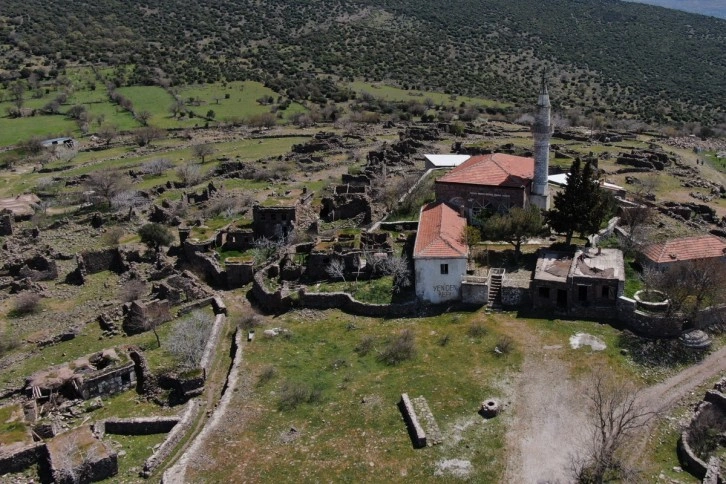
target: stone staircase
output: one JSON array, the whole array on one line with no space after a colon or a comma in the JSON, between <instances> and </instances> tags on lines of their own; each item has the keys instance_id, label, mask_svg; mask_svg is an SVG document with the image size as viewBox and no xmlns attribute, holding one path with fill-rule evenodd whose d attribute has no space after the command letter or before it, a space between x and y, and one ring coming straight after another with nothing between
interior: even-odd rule
<instances>
[{"instance_id":1,"label":"stone staircase","mask_svg":"<svg viewBox=\"0 0 726 484\"><path fill-rule=\"evenodd\" d=\"M490 271L490 280L489 293L487 307L490 310L502 310L501 299L501 291L502 281L506 270L502 268L492 268Z\"/></svg>"}]
</instances>

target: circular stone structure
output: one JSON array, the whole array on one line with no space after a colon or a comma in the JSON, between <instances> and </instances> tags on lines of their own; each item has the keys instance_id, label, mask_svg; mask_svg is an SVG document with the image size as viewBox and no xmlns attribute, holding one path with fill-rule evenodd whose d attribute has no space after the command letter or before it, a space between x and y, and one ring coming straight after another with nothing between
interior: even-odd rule
<instances>
[{"instance_id":1,"label":"circular stone structure","mask_svg":"<svg viewBox=\"0 0 726 484\"><path fill-rule=\"evenodd\" d=\"M665 293L652 289L647 290L641 290L636 292L633 297L636 302L638 309L651 312L663 312L667 311L670 305L670 301Z\"/></svg>"},{"instance_id":2,"label":"circular stone structure","mask_svg":"<svg viewBox=\"0 0 726 484\"><path fill-rule=\"evenodd\" d=\"M479 412L483 417L487 418L491 418L497 416L500 411L500 405L498 401L494 399L488 399L483 401L480 408Z\"/></svg>"},{"instance_id":3,"label":"circular stone structure","mask_svg":"<svg viewBox=\"0 0 726 484\"><path fill-rule=\"evenodd\" d=\"M682 333L679 339L683 346L690 349L705 350L710 347L712 342L710 337L705 332L695 329L697 330L692 330Z\"/></svg>"}]
</instances>

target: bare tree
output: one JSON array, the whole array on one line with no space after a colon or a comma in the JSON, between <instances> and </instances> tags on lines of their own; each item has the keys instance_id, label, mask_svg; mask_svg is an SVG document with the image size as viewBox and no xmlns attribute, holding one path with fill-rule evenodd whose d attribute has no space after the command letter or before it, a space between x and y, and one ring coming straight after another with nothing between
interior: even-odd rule
<instances>
[{"instance_id":1,"label":"bare tree","mask_svg":"<svg viewBox=\"0 0 726 484\"><path fill-rule=\"evenodd\" d=\"M25 100L25 96L26 88L25 83L21 81L16 81L10 86L10 90L15 107L19 110L22 108Z\"/></svg>"},{"instance_id":2,"label":"bare tree","mask_svg":"<svg viewBox=\"0 0 726 484\"><path fill-rule=\"evenodd\" d=\"M411 285L409 263L407 258L402 255L392 255L384 260L382 266L382 271L384 274L393 276L393 290L397 293L410 286Z\"/></svg>"},{"instance_id":3,"label":"bare tree","mask_svg":"<svg viewBox=\"0 0 726 484\"><path fill-rule=\"evenodd\" d=\"M142 147L148 145L150 145L153 140L158 139L164 137L165 131L161 129L148 126L137 129L134 133L134 139L138 146Z\"/></svg>"},{"instance_id":4,"label":"bare tree","mask_svg":"<svg viewBox=\"0 0 726 484\"><path fill-rule=\"evenodd\" d=\"M325 270L329 277L333 279L342 279L344 283L346 282L345 275L345 264L342 259L336 258L331 261Z\"/></svg>"},{"instance_id":5,"label":"bare tree","mask_svg":"<svg viewBox=\"0 0 726 484\"><path fill-rule=\"evenodd\" d=\"M665 293L670 300L670 313L676 313L681 312L693 317L700 309L710 305L726 301L726 274L721 264L706 260L692 260L676 263L671 267L663 270L646 267L643 272L643 279L647 286Z\"/></svg>"},{"instance_id":6,"label":"bare tree","mask_svg":"<svg viewBox=\"0 0 726 484\"><path fill-rule=\"evenodd\" d=\"M148 126L148 123L151 117L151 113L148 111L144 110L135 114L135 118L143 125L141 126Z\"/></svg>"},{"instance_id":7,"label":"bare tree","mask_svg":"<svg viewBox=\"0 0 726 484\"><path fill-rule=\"evenodd\" d=\"M194 164L187 164L177 167L176 173L180 180L183 185L187 186L191 186L195 185L201 181L201 171L199 166Z\"/></svg>"},{"instance_id":8,"label":"bare tree","mask_svg":"<svg viewBox=\"0 0 726 484\"><path fill-rule=\"evenodd\" d=\"M585 483L603 483L606 475L627 477L628 472L618 454L633 433L647 424L656 414L639 404L638 398L639 393L633 385L617 381L603 372L594 372L588 398L590 403L588 411L588 419L592 432L590 444L586 447L583 454L573 457L571 469L577 481Z\"/></svg>"},{"instance_id":9,"label":"bare tree","mask_svg":"<svg viewBox=\"0 0 726 484\"><path fill-rule=\"evenodd\" d=\"M77 434L73 433L64 437L60 445L56 446L56 451L53 458L54 470L54 480L57 482L70 482L74 483L89 482L92 463L98 460L99 456L99 447L100 443L95 443L88 445L80 442Z\"/></svg>"},{"instance_id":10,"label":"bare tree","mask_svg":"<svg viewBox=\"0 0 726 484\"><path fill-rule=\"evenodd\" d=\"M97 136L108 146L118 135L118 129L115 125L111 124L103 124L97 132Z\"/></svg>"},{"instance_id":11,"label":"bare tree","mask_svg":"<svg viewBox=\"0 0 726 484\"><path fill-rule=\"evenodd\" d=\"M201 360L207 340L209 336L213 322L211 315L203 310L197 310L181 321L176 323L165 343L167 350L178 360L181 367L185 369L192 369L197 367Z\"/></svg>"},{"instance_id":12,"label":"bare tree","mask_svg":"<svg viewBox=\"0 0 726 484\"><path fill-rule=\"evenodd\" d=\"M164 158L159 158L143 163L140 167L142 171L151 175L158 176L162 175L166 171L174 166L171 160Z\"/></svg>"},{"instance_id":13,"label":"bare tree","mask_svg":"<svg viewBox=\"0 0 726 484\"><path fill-rule=\"evenodd\" d=\"M215 150L211 144L199 144L193 146L192 151L194 156L200 159L202 164L206 163L205 162L205 158L213 154Z\"/></svg>"},{"instance_id":14,"label":"bare tree","mask_svg":"<svg viewBox=\"0 0 726 484\"><path fill-rule=\"evenodd\" d=\"M286 246L287 242L286 238L278 239L271 239L264 237L255 240L253 250L252 248L254 262L258 265L264 264L267 261L278 255L281 250Z\"/></svg>"},{"instance_id":15,"label":"bare tree","mask_svg":"<svg viewBox=\"0 0 726 484\"><path fill-rule=\"evenodd\" d=\"M654 220L654 212L652 208L646 205L636 205L638 206L623 208L621 215L621 220L627 225L628 229L627 235L620 241L626 252L630 251L645 243L648 239L649 230L649 224Z\"/></svg>"},{"instance_id":16,"label":"bare tree","mask_svg":"<svg viewBox=\"0 0 726 484\"><path fill-rule=\"evenodd\" d=\"M130 184L130 180L124 175L118 172L110 170L102 170L91 173L85 183L88 189L93 191L101 197L110 205L113 197L117 194L126 189Z\"/></svg>"}]
</instances>

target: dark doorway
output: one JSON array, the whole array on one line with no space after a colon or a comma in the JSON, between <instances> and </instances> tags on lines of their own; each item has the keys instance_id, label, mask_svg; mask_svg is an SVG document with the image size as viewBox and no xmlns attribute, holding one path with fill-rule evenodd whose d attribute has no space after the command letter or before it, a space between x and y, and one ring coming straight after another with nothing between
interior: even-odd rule
<instances>
[{"instance_id":1,"label":"dark doorway","mask_svg":"<svg viewBox=\"0 0 726 484\"><path fill-rule=\"evenodd\" d=\"M578 286L578 300L582 302L587 301L588 297L588 287L586 286Z\"/></svg>"},{"instance_id":2,"label":"dark doorway","mask_svg":"<svg viewBox=\"0 0 726 484\"><path fill-rule=\"evenodd\" d=\"M566 308L567 306L567 291L562 289L558 289L557 296L557 306L561 308Z\"/></svg>"}]
</instances>

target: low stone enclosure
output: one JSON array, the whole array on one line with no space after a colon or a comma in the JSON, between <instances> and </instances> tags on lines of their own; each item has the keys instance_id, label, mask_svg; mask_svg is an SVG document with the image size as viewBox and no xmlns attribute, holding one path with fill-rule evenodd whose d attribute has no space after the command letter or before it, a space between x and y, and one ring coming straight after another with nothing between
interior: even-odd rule
<instances>
[{"instance_id":1,"label":"low stone enclosure","mask_svg":"<svg viewBox=\"0 0 726 484\"><path fill-rule=\"evenodd\" d=\"M82 426L58 435L46 442L39 442L8 452L0 450L0 476L5 474L21 472L37 463L41 482L54 482L64 484L73 484L77 482L93 482L103 480L115 476L118 472L117 453L93 433L90 426Z\"/></svg>"},{"instance_id":2,"label":"low stone enclosure","mask_svg":"<svg viewBox=\"0 0 726 484\"><path fill-rule=\"evenodd\" d=\"M76 475L83 475L82 483L105 479L117 474L116 452L100 440L105 434L138 435L169 433L168 437L147 461L141 474L147 478L165 460L188 433L200 412L201 404L195 399L190 399L182 416L126 418L110 418L97 422L91 427L80 427L58 435L58 427L43 420L32 429L38 437L47 440L18 448L0 449L0 475L21 472L38 463L42 482L74 482L67 477L69 471L62 465L64 453L68 453L71 445L63 442L69 435L73 436L71 444L81 442L85 447L73 455L79 460L71 471ZM35 423L39 412L36 401L47 399L52 392L67 391L70 397L90 398L97 395L107 396L136 386L138 373L141 384L148 376L148 369L143 355L134 347L128 347L130 357L119 358L116 351L106 350L75 361L63 367L54 367L34 375L28 381L26 388L27 403L26 420ZM187 312L204 305L210 305L216 316L197 371L200 377L179 378L179 383L186 398L201 394L206 375L211 369L214 352L218 347L225 324L227 309L222 299L215 295L186 308ZM234 349L237 355L234 359L238 368L240 361L240 333L238 332ZM91 445L98 448L93 459L86 459L83 449ZM91 364L104 367L96 372L88 371Z\"/></svg>"},{"instance_id":3,"label":"low stone enclosure","mask_svg":"<svg viewBox=\"0 0 726 484\"><path fill-rule=\"evenodd\" d=\"M410 435L414 448L419 448L441 444L442 438L438 425L431 411L425 398L422 396L413 399L409 398L408 393L403 393L398 405L403 417Z\"/></svg>"},{"instance_id":4,"label":"low stone enclosure","mask_svg":"<svg viewBox=\"0 0 726 484\"><path fill-rule=\"evenodd\" d=\"M726 394L723 393L726 388L726 378L722 378L714 387L714 389L707 391L703 401L698 404L694 415L688 428L682 432L678 445L678 451L679 459L686 470L706 483L713 484L726 482L726 463L717 457L718 453L723 456L726 449Z\"/></svg>"}]
</instances>

